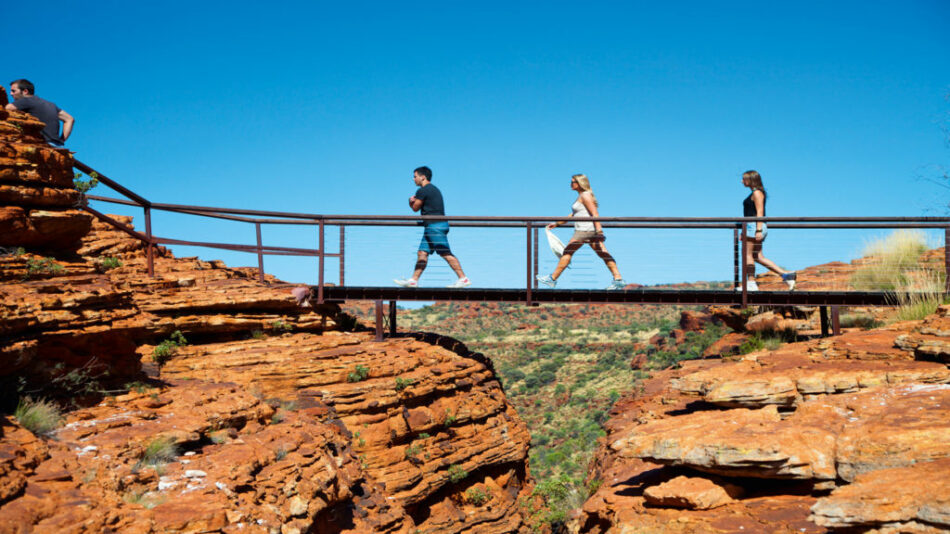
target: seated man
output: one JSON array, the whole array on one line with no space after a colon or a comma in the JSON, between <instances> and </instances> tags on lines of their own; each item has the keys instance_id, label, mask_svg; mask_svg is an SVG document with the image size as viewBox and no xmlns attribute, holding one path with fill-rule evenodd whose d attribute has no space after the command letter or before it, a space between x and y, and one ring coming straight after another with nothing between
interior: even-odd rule
<instances>
[{"instance_id":1,"label":"seated man","mask_svg":"<svg viewBox=\"0 0 950 534\"><path fill-rule=\"evenodd\" d=\"M23 111L32 115L45 124L42 134L48 143L61 147L71 134L74 122L74 118L53 103L40 98L34 95L34 85L26 79L19 79L11 82L10 93L14 101L5 105L5 109L12 111ZM64 122L61 136L59 125L60 121Z\"/></svg>"}]
</instances>

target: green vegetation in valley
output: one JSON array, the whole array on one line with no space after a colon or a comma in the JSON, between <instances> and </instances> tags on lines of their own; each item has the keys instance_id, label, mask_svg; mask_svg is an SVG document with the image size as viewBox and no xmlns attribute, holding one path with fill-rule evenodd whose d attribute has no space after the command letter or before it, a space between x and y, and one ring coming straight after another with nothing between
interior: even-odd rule
<instances>
[{"instance_id":1,"label":"green vegetation in valley","mask_svg":"<svg viewBox=\"0 0 950 534\"><path fill-rule=\"evenodd\" d=\"M686 332L683 342L673 347L655 347L648 342L656 335L666 337L676 327L683 307L586 305L552 305L529 307L513 304L440 304L400 312L400 324L409 330L434 331L461 340L472 350L484 353L492 359L507 396L531 431L530 466L538 485L526 514L535 525L563 523L573 508L580 506L593 490L583 483L598 439L605 435L602 425L614 403L623 395L638 391L639 382L650 372L676 365L682 360L698 358L707 347L727 332L727 327L712 325L704 332ZM632 369L631 362L640 352L647 356L642 369Z\"/></svg>"}]
</instances>

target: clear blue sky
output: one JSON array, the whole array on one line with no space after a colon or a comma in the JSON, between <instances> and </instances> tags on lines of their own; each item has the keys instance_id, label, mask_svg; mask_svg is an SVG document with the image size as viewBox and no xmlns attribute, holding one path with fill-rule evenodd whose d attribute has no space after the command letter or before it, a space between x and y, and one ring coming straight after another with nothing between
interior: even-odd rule
<instances>
[{"instance_id":1,"label":"clear blue sky","mask_svg":"<svg viewBox=\"0 0 950 534\"><path fill-rule=\"evenodd\" d=\"M768 214L790 216L945 214L948 192L919 178L939 175L950 154L941 125L950 110L950 2L943 0L818 2L442 2L420 3L366 2L84 2L8 3L3 7L4 83L23 76L36 83L38 95L56 102L78 119L68 146L83 160L153 201L319 213L406 214L413 167L432 166L450 215L556 215L568 212L574 197L568 186L573 172L589 174L604 216L737 216L746 191L738 182L744 169L759 169L770 193ZM693 236L616 232L607 239L629 281L655 282L731 277L731 252ZM353 231L347 272L354 282L380 284L409 273L418 237L413 229L384 235ZM521 283L522 233L489 236L457 230L450 235L454 248L477 282ZM822 260L849 259L859 247L810 234L780 236L775 230L767 242L766 253L793 269ZM192 219L158 218L155 232L168 238L202 234ZM204 238L251 243L252 228L205 226ZM281 276L296 281L312 281L312 264L267 260ZM313 237L297 231L265 230L265 241L312 247ZM255 259L213 251L180 249L175 252L251 265ZM589 255L579 259L577 274L590 267L592 284L607 281L606 270ZM449 280L441 260L434 259L433 283Z\"/></svg>"}]
</instances>

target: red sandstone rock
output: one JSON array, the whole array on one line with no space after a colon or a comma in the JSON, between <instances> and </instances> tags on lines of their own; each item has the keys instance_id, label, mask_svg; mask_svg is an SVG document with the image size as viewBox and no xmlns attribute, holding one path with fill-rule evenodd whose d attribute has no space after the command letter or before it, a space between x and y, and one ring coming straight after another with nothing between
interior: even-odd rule
<instances>
[{"instance_id":1,"label":"red sandstone rock","mask_svg":"<svg viewBox=\"0 0 950 534\"><path fill-rule=\"evenodd\" d=\"M921 322L897 324L877 331L855 332L833 338L784 345L774 351L757 351L738 361L700 360L682 362L682 368L662 371L643 383L643 392L624 396L614 405L604 426L608 434L592 465L590 481L602 481L596 493L585 503L579 518L581 532L824 532L826 527L907 531L911 528L932 528L915 516L890 524L873 510L859 520L858 512L827 512L828 519L818 519L820 507L809 517L809 510L819 499L814 493L840 486L832 495L839 495L849 484L870 481L885 470L906 468L950 457L950 390L946 365L914 359L924 341L942 340L944 310ZM647 492L681 475L692 478L697 471L715 474L743 488L747 495L711 510L676 510L648 504ZM885 493L886 483L833 506L890 510L887 500L871 503L873 492ZM925 489L930 478L918 469L904 479ZM934 506L942 506L944 490L937 486ZM748 406L754 410L712 408L716 406ZM913 494L908 509L917 510L917 494ZM754 478L769 480L760 484L749 483Z\"/></svg>"},{"instance_id":2,"label":"red sandstone rock","mask_svg":"<svg viewBox=\"0 0 950 534\"><path fill-rule=\"evenodd\" d=\"M877 529L881 532L942 532L950 530L950 459L945 458L931 462L920 462L908 467L881 470L858 476L852 484L836 489L830 496L819 499L812 509L811 519L819 525L836 528Z\"/></svg>"},{"instance_id":3,"label":"red sandstone rock","mask_svg":"<svg viewBox=\"0 0 950 534\"><path fill-rule=\"evenodd\" d=\"M710 357L720 357L738 354L740 346L748 340L750 336L744 333L730 332L705 349L702 356L705 358Z\"/></svg>"},{"instance_id":4,"label":"red sandstone rock","mask_svg":"<svg viewBox=\"0 0 950 534\"><path fill-rule=\"evenodd\" d=\"M647 503L657 506L698 510L704 510L726 505L742 494L741 488L731 484L719 485L706 478L680 476L656 486L651 486L644 491L644 496Z\"/></svg>"},{"instance_id":5,"label":"red sandstone rock","mask_svg":"<svg viewBox=\"0 0 950 534\"><path fill-rule=\"evenodd\" d=\"M690 310L687 310L682 312L679 323L682 330L687 332L692 331L701 331L704 329L705 325L712 321L713 317L711 314L704 312L698 312Z\"/></svg>"}]
</instances>

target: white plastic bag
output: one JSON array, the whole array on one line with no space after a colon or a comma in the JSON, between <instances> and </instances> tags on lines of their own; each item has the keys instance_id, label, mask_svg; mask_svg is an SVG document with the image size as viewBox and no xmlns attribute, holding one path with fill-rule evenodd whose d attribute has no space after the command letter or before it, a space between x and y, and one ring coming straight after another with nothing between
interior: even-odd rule
<instances>
[{"instance_id":1,"label":"white plastic bag","mask_svg":"<svg viewBox=\"0 0 950 534\"><path fill-rule=\"evenodd\" d=\"M553 253L559 258L563 255L565 247L564 243L554 234L552 230L546 228L546 234L549 245Z\"/></svg>"}]
</instances>

